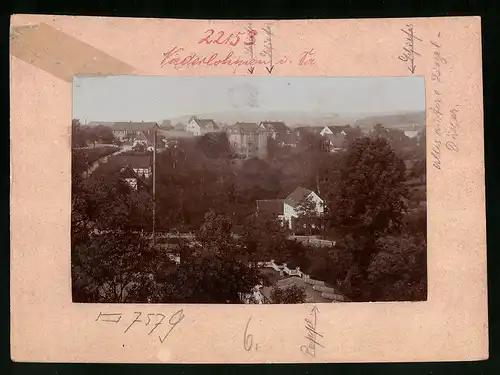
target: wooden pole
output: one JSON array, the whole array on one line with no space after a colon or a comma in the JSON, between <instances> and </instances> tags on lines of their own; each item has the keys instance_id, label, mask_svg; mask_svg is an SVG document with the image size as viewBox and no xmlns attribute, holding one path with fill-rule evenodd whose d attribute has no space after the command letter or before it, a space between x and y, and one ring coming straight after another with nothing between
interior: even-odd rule
<instances>
[{"instance_id":1,"label":"wooden pole","mask_svg":"<svg viewBox=\"0 0 500 375\"><path fill-rule=\"evenodd\" d=\"M153 214L152 232L153 240L153 246L157 245L156 244L156 235L155 231L156 227L156 157L157 137L156 128L155 126L153 131L154 139L153 162Z\"/></svg>"}]
</instances>

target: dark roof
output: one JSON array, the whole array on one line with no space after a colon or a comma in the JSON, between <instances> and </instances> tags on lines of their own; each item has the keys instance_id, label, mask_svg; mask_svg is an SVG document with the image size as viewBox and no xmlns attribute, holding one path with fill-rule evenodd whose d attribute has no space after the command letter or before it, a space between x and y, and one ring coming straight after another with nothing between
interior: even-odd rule
<instances>
[{"instance_id":1,"label":"dark roof","mask_svg":"<svg viewBox=\"0 0 500 375\"><path fill-rule=\"evenodd\" d=\"M123 167L130 166L135 169L141 168L143 169L151 167L151 156L147 155L118 155L114 157L116 163Z\"/></svg>"},{"instance_id":2,"label":"dark roof","mask_svg":"<svg viewBox=\"0 0 500 375\"><path fill-rule=\"evenodd\" d=\"M258 132L259 130L259 126L255 123L244 123L236 122L238 123L225 127L226 132L227 131L232 131L237 130L241 132Z\"/></svg>"},{"instance_id":3,"label":"dark roof","mask_svg":"<svg viewBox=\"0 0 500 375\"><path fill-rule=\"evenodd\" d=\"M120 131L120 130L133 131L142 131L150 129L156 126L158 126L156 122L115 122L113 125L112 129Z\"/></svg>"},{"instance_id":4,"label":"dark roof","mask_svg":"<svg viewBox=\"0 0 500 375\"><path fill-rule=\"evenodd\" d=\"M346 125L342 126L327 126L332 132L333 134L337 134L343 132L341 131L345 131L347 134L347 130L351 127L349 125Z\"/></svg>"},{"instance_id":5,"label":"dark roof","mask_svg":"<svg viewBox=\"0 0 500 375\"><path fill-rule=\"evenodd\" d=\"M138 184L141 184L146 187L149 185L133 170L133 168L129 165L128 165L120 170L120 177L124 179L129 178L134 178L136 179Z\"/></svg>"},{"instance_id":6,"label":"dark roof","mask_svg":"<svg viewBox=\"0 0 500 375\"><path fill-rule=\"evenodd\" d=\"M273 130L276 132L284 132L288 131L288 127L286 126L284 122L274 121L264 121L260 123L267 129Z\"/></svg>"},{"instance_id":7,"label":"dark roof","mask_svg":"<svg viewBox=\"0 0 500 375\"><path fill-rule=\"evenodd\" d=\"M214 128L212 129L217 129L219 128L213 119L208 119L194 118L191 120L194 120L202 129L206 128L211 125Z\"/></svg>"},{"instance_id":8,"label":"dark roof","mask_svg":"<svg viewBox=\"0 0 500 375\"><path fill-rule=\"evenodd\" d=\"M186 127L186 125L185 124L178 122L180 123L176 123L174 127L175 130L184 131L185 131Z\"/></svg>"},{"instance_id":9,"label":"dark roof","mask_svg":"<svg viewBox=\"0 0 500 375\"><path fill-rule=\"evenodd\" d=\"M302 132L307 131L305 132L320 133L324 128L324 126L300 126L302 127L297 127L295 130L299 132Z\"/></svg>"},{"instance_id":10,"label":"dark roof","mask_svg":"<svg viewBox=\"0 0 500 375\"><path fill-rule=\"evenodd\" d=\"M162 131L161 134L165 139L174 139L185 138L189 138L193 136L192 133L187 132L179 130L170 130L168 131Z\"/></svg>"},{"instance_id":11,"label":"dark roof","mask_svg":"<svg viewBox=\"0 0 500 375\"><path fill-rule=\"evenodd\" d=\"M297 206L305 200L312 192L312 191L302 187L297 187L290 195L285 198L284 203L285 203L293 207Z\"/></svg>"},{"instance_id":12,"label":"dark roof","mask_svg":"<svg viewBox=\"0 0 500 375\"><path fill-rule=\"evenodd\" d=\"M281 199L274 199L270 200L258 200L256 201L257 207L257 212L268 213L268 214L277 215L282 215L284 212L283 200Z\"/></svg>"},{"instance_id":13,"label":"dark roof","mask_svg":"<svg viewBox=\"0 0 500 375\"><path fill-rule=\"evenodd\" d=\"M338 133L336 134L325 134L324 137L329 140L333 147L339 148L343 146L345 141L346 137Z\"/></svg>"}]
</instances>

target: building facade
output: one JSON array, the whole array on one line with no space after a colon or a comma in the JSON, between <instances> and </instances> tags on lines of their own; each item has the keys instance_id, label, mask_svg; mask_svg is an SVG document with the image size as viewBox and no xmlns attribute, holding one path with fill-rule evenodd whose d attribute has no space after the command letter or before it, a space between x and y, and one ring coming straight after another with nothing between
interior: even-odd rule
<instances>
[{"instance_id":1,"label":"building facade","mask_svg":"<svg viewBox=\"0 0 500 375\"><path fill-rule=\"evenodd\" d=\"M227 134L230 145L235 152L241 156L247 158L255 157L262 158L267 157L267 142L268 138L271 134L268 130L260 127L255 123L238 123L226 127L225 130Z\"/></svg>"}]
</instances>

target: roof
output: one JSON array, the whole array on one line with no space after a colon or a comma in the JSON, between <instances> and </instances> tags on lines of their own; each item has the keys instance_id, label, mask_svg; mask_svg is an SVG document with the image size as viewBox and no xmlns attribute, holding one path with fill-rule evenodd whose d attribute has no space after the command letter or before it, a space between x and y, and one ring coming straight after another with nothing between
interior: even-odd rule
<instances>
[{"instance_id":1,"label":"roof","mask_svg":"<svg viewBox=\"0 0 500 375\"><path fill-rule=\"evenodd\" d=\"M295 130L298 132L303 132L303 131L315 133L320 133L324 128L324 126L300 126L302 127L297 127Z\"/></svg>"},{"instance_id":2,"label":"roof","mask_svg":"<svg viewBox=\"0 0 500 375\"><path fill-rule=\"evenodd\" d=\"M237 122L237 123L226 127L225 130L227 131L231 131L250 132L259 132L259 126L255 123L249 123Z\"/></svg>"},{"instance_id":3,"label":"roof","mask_svg":"<svg viewBox=\"0 0 500 375\"><path fill-rule=\"evenodd\" d=\"M142 132L138 134L135 138L135 140L140 141L148 141L148 139L145 135L144 132Z\"/></svg>"},{"instance_id":4,"label":"roof","mask_svg":"<svg viewBox=\"0 0 500 375\"><path fill-rule=\"evenodd\" d=\"M256 201L257 209L258 212L267 213L274 215L283 215L284 211L283 199L273 199L271 200L258 200Z\"/></svg>"},{"instance_id":5,"label":"roof","mask_svg":"<svg viewBox=\"0 0 500 375\"><path fill-rule=\"evenodd\" d=\"M130 178L136 178L138 183L142 183L144 186L148 186L148 185L133 169L130 165L128 165L121 169L120 173L120 177L125 179Z\"/></svg>"},{"instance_id":6,"label":"roof","mask_svg":"<svg viewBox=\"0 0 500 375\"><path fill-rule=\"evenodd\" d=\"M128 165L135 169L141 168L142 169L151 168L151 156L147 155L118 155L113 158L115 162L123 167L125 167Z\"/></svg>"},{"instance_id":7,"label":"roof","mask_svg":"<svg viewBox=\"0 0 500 375\"><path fill-rule=\"evenodd\" d=\"M218 127L214 120L210 119L192 118L200 127L200 128L204 129L210 126L212 126L213 129L218 129Z\"/></svg>"},{"instance_id":8,"label":"roof","mask_svg":"<svg viewBox=\"0 0 500 375\"><path fill-rule=\"evenodd\" d=\"M284 132L288 131L288 127L286 126L284 122L274 121L264 121L259 124L265 127L265 128L269 130L273 130L276 132Z\"/></svg>"},{"instance_id":9,"label":"roof","mask_svg":"<svg viewBox=\"0 0 500 375\"><path fill-rule=\"evenodd\" d=\"M337 134L347 130L350 128L350 125L339 126L333 125L331 126L327 126L327 128L331 130L333 134Z\"/></svg>"},{"instance_id":10,"label":"roof","mask_svg":"<svg viewBox=\"0 0 500 375\"><path fill-rule=\"evenodd\" d=\"M115 122L112 127L113 130L118 131L124 131L122 130L129 131L134 131L147 130L152 128L156 126L158 126L156 122Z\"/></svg>"},{"instance_id":11,"label":"roof","mask_svg":"<svg viewBox=\"0 0 500 375\"><path fill-rule=\"evenodd\" d=\"M167 131L162 131L161 134L165 139L174 139L185 138L189 138L193 136L192 133L187 132L180 130L169 130Z\"/></svg>"},{"instance_id":12,"label":"roof","mask_svg":"<svg viewBox=\"0 0 500 375\"><path fill-rule=\"evenodd\" d=\"M302 187L297 187L290 195L285 198L284 203L285 203L293 207L296 207L306 199L312 192L312 191Z\"/></svg>"},{"instance_id":13,"label":"roof","mask_svg":"<svg viewBox=\"0 0 500 375\"><path fill-rule=\"evenodd\" d=\"M329 140L333 147L339 148L342 147L345 141L346 137L338 133L336 134L325 134L324 137Z\"/></svg>"}]
</instances>

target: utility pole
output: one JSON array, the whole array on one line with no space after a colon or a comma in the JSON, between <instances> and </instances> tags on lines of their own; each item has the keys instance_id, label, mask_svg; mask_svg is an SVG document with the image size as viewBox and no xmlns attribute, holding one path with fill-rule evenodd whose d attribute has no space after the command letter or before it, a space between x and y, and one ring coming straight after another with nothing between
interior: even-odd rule
<instances>
[{"instance_id":1,"label":"utility pole","mask_svg":"<svg viewBox=\"0 0 500 375\"><path fill-rule=\"evenodd\" d=\"M153 196L153 219L152 228L153 246L157 245L156 244L156 235L155 231L156 223L156 161L157 135L156 130L157 132L156 125L153 130L154 139L153 146L154 147L153 154L153 188L152 192Z\"/></svg>"}]
</instances>

